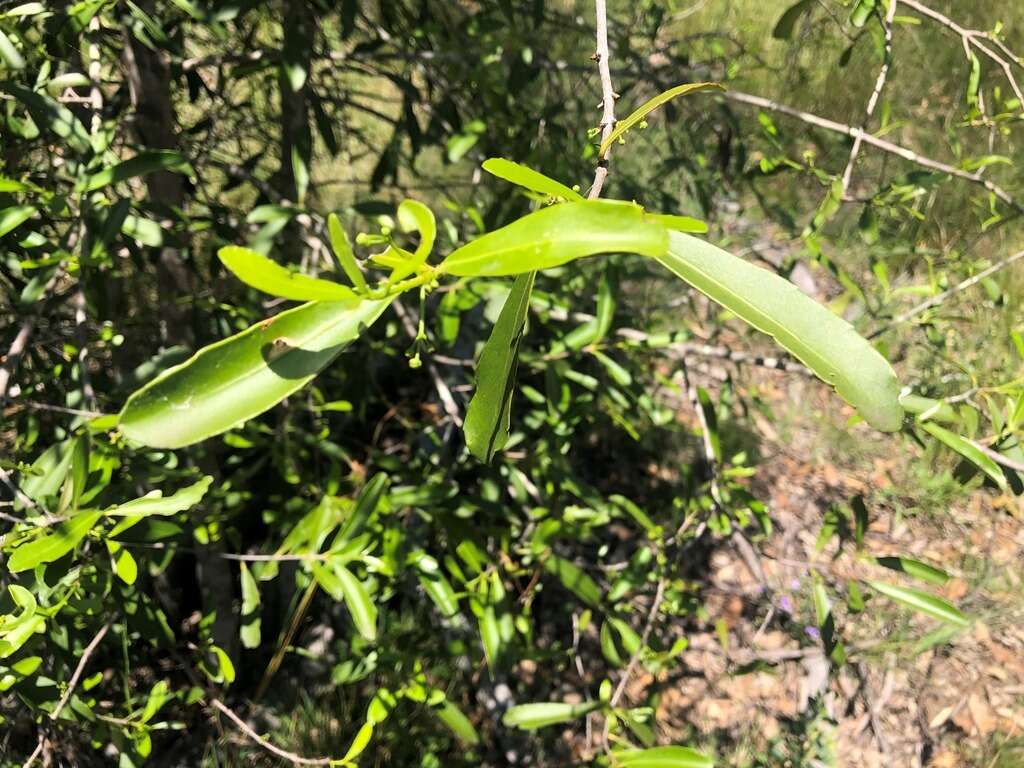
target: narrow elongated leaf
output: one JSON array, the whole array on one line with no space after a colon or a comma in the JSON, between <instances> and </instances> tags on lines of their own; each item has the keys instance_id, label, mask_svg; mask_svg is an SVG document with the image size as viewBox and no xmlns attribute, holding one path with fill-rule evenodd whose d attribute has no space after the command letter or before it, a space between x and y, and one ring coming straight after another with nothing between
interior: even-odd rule
<instances>
[{"instance_id":1,"label":"narrow elongated leaf","mask_svg":"<svg viewBox=\"0 0 1024 768\"><path fill-rule=\"evenodd\" d=\"M81 191L93 191L118 182L163 170L167 171L188 172L190 168L188 161L178 152L167 150L149 150L141 153L127 160L88 176L80 186Z\"/></svg>"},{"instance_id":2,"label":"narrow elongated leaf","mask_svg":"<svg viewBox=\"0 0 1024 768\"><path fill-rule=\"evenodd\" d=\"M255 648L259 646L261 639L261 618L259 613L260 601L260 594L256 580L244 561L240 562L240 579L242 602L241 608L240 637L243 646L247 648Z\"/></svg>"},{"instance_id":3,"label":"narrow elongated leaf","mask_svg":"<svg viewBox=\"0 0 1024 768\"><path fill-rule=\"evenodd\" d=\"M388 484L388 476L383 473L378 473L367 482L359 496L351 516L346 520L334 542L332 548L336 550L361 534L378 507L382 496Z\"/></svg>"},{"instance_id":4,"label":"narrow elongated leaf","mask_svg":"<svg viewBox=\"0 0 1024 768\"><path fill-rule=\"evenodd\" d=\"M350 288L336 283L292 272L266 257L254 251L239 246L225 246L218 251L218 256L223 264L244 283L265 293L288 299L302 301L343 301L355 299L355 294Z\"/></svg>"},{"instance_id":5,"label":"narrow elongated leaf","mask_svg":"<svg viewBox=\"0 0 1024 768\"><path fill-rule=\"evenodd\" d=\"M1001 467L988 456L969 441L954 433L930 421L920 423L921 428L980 469L1002 489L1007 488L1007 480Z\"/></svg>"},{"instance_id":6,"label":"narrow elongated leaf","mask_svg":"<svg viewBox=\"0 0 1024 768\"><path fill-rule=\"evenodd\" d=\"M881 566L904 573L920 580L941 586L946 584L949 580L949 574L938 568L913 559L898 556L876 557L876 562Z\"/></svg>"},{"instance_id":7,"label":"narrow elongated leaf","mask_svg":"<svg viewBox=\"0 0 1024 768\"><path fill-rule=\"evenodd\" d=\"M700 220L690 217L677 215L663 214L650 214L649 212L648 217L662 224L668 229L686 233L701 234L708 232L708 227L706 223Z\"/></svg>"},{"instance_id":8,"label":"narrow elongated leaf","mask_svg":"<svg viewBox=\"0 0 1024 768\"><path fill-rule=\"evenodd\" d=\"M641 750L618 751L614 753L614 764L623 768L714 768L714 760L707 756L689 747L677 746L664 746Z\"/></svg>"},{"instance_id":9,"label":"narrow elongated leaf","mask_svg":"<svg viewBox=\"0 0 1024 768\"><path fill-rule=\"evenodd\" d=\"M330 567L313 562L313 572L318 582L333 598L344 600L357 630L362 637L371 641L375 640L377 635L377 610L364 584L342 565L336 564Z\"/></svg>"},{"instance_id":10,"label":"narrow elongated leaf","mask_svg":"<svg viewBox=\"0 0 1024 768\"><path fill-rule=\"evenodd\" d=\"M602 594L601 589L591 577L570 561L555 555L550 555L544 562L544 569L549 573L556 576L565 588L572 592L590 607L599 607Z\"/></svg>"},{"instance_id":11,"label":"narrow elongated leaf","mask_svg":"<svg viewBox=\"0 0 1024 768\"><path fill-rule=\"evenodd\" d=\"M17 205L0 210L0 237L5 235L23 223L36 213L37 207L30 205Z\"/></svg>"},{"instance_id":12,"label":"narrow elongated leaf","mask_svg":"<svg viewBox=\"0 0 1024 768\"><path fill-rule=\"evenodd\" d=\"M868 423L881 431L897 431L902 424L903 410L899 400L899 384L889 363L845 321L804 294L791 283L774 274L750 264L706 242L687 235L669 232L670 247L666 254L656 258L671 271L760 331L767 333L854 406Z\"/></svg>"},{"instance_id":13,"label":"narrow elongated leaf","mask_svg":"<svg viewBox=\"0 0 1024 768\"><path fill-rule=\"evenodd\" d=\"M89 152L91 148L89 133L69 109L58 102L42 94L11 83L1 83L0 88L10 93L24 105L34 121L39 127L48 129L63 139L74 151L85 154Z\"/></svg>"},{"instance_id":14,"label":"narrow elongated leaf","mask_svg":"<svg viewBox=\"0 0 1024 768\"><path fill-rule=\"evenodd\" d=\"M31 472L26 474L21 484L21 489L31 500L41 503L48 497L58 493L69 471L76 452L78 438L72 438L53 445L41 454L31 465Z\"/></svg>"},{"instance_id":15,"label":"narrow elongated leaf","mask_svg":"<svg viewBox=\"0 0 1024 768\"><path fill-rule=\"evenodd\" d=\"M464 743L468 745L476 745L480 742L477 732L468 718L452 701L445 700L443 704L434 710L439 720L447 727Z\"/></svg>"},{"instance_id":16,"label":"narrow elongated leaf","mask_svg":"<svg viewBox=\"0 0 1024 768\"><path fill-rule=\"evenodd\" d=\"M477 239L451 253L440 266L439 270L458 276L503 276L555 267L582 257L603 253L628 252L654 257L663 256L668 248L668 230L645 213L641 207L630 202L593 200L567 203L544 208Z\"/></svg>"},{"instance_id":17,"label":"narrow elongated leaf","mask_svg":"<svg viewBox=\"0 0 1024 768\"><path fill-rule=\"evenodd\" d=\"M477 388L467 410L464 428L467 446L472 454L482 461L489 462L505 445L509 438L511 404L518 361L519 346L524 332L531 293L536 273L529 272L517 277L489 338L484 347L477 365Z\"/></svg>"},{"instance_id":18,"label":"narrow elongated leaf","mask_svg":"<svg viewBox=\"0 0 1024 768\"><path fill-rule=\"evenodd\" d=\"M524 730L534 730L551 725L567 722L583 716L602 707L602 701L594 701L585 703L575 704L560 702L533 703L514 706L507 710L502 719L503 724L510 727L517 727Z\"/></svg>"},{"instance_id":19,"label":"narrow elongated leaf","mask_svg":"<svg viewBox=\"0 0 1024 768\"><path fill-rule=\"evenodd\" d=\"M866 581L868 586L885 596L914 610L956 626L965 627L970 625L969 619L950 603L942 599L918 590L878 581Z\"/></svg>"},{"instance_id":20,"label":"narrow elongated leaf","mask_svg":"<svg viewBox=\"0 0 1024 768\"><path fill-rule=\"evenodd\" d=\"M105 516L144 517L153 515L168 516L190 509L200 502L214 479L210 476L204 476L201 480L166 497L159 490L153 491L145 496L122 504L109 507L103 511Z\"/></svg>"},{"instance_id":21,"label":"narrow elongated leaf","mask_svg":"<svg viewBox=\"0 0 1024 768\"><path fill-rule=\"evenodd\" d=\"M615 128L601 144L599 150L599 156L603 157L614 142L640 122L651 112L671 100L675 98L697 92L709 90L726 90L723 86L717 83L709 82L683 84L669 89L649 100L639 107L626 118L616 124Z\"/></svg>"},{"instance_id":22,"label":"narrow elongated leaf","mask_svg":"<svg viewBox=\"0 0 1024 768\"><path fill-rule=\"evenodd\" d=\"M458 613L458 601L453 588L441 571L436 559L421 551L410 553L409 560L417 570L419 580L425 591L441 612L443 616L450 617Z\"/></svg>"},{"instance_id":23,"label":"narrow elongated leaf","mask_svg":"<svg viewBox=\"0 0 1024 768\"><path fill-rule=\"evenodd\" d=\"M354 286L360 290L366 290L367 286L365 278L357 262L347 235L336 214L330 213L327 219L329 236L332 248L342 268Z\"/></svg>"},{"instance_id":24,"label":"narrow elongated leaf","mask_svg":"<svg viewBox=\"0 0 1024 768\"><path fill-rule=\"evenodd\" d=\"M62 557L73 549L96 524L103 515L102 511L93 510L82 512L71 519L55 527L51 532L17 547L11 554L7 562L7 569L12 572L19 572L33 568L38 565L51 562Z\"/></svg>"},{"instance_id":25,"label":"narrow elongated leaf","mask_svg":"<svg viewBox=\"0 0 1024 768\"><path fill-rule=\"evenodd\" d=\"M227 430L263 412L310 381L387 308L390 300L313 302L282 313L201 350L189 360L164 372L129 397L120 416L121 431L130 439L155 447L175 448L188 445Z\"/></svg>"},{"instance_id":26,"label":"narrow elongated leaf","mask_svg":"<svg viewBox=\"0 0 1024 768\"><path fill-rule=\"evenodd\" d=\"M482 168L490 174L524 188L544 195L563 198L567 201L581 201L585 199L580 193L561 183L524 165L502 158L489 158L483 162Z\"/></svg>"},{"instance_id":27,"label":"narrow elongated leaf","mask_svg":"<svg viewBox=\"0 0 1024 768\"><path fill-rule=\"evenodd\" d=\"M22 70L25 66L25 60L11 39L0 29L0 58L7 67L12 70Z\"/></svg>"}]
</instances>

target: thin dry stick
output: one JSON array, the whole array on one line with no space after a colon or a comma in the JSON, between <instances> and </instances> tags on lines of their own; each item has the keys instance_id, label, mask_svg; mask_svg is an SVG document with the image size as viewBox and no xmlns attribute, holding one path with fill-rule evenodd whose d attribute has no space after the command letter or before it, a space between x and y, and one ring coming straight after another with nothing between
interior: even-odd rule
<instances>
[{"instance_id":1,"label":"thin dry stick","mask_svg":"<svg viewBox=\"0 0 1024 768\"><path fill-rule=\"evenodd\" d=\"M925 156L907 148L877 137L861 129L794 108L769 99L738 91L730 90L720 94L724 98L782 114L824 129L847 135L853 138L860 136L863 142L886 152L902 158L920 166L951 175L980 185L1007 205L1024 214L1024 206L1006 191L977 172L972 173Z\"/></svg>"},{"instance_id":2,"label":"thin dry stick","mask_svg":"<svg viewBox=\"0 0 1024 768\"><path fill-rule=\"evenodd\" d=\"M907 321L944 301L954 295L972 287L988 277L1010 266L1024 257L1024 249L962 281L956 285L932 297L899 315L886 325L870 334L868 338L873 339L893 326Z\"/></svg>"},{"instance_id":3,"label":"thin dry stick","mask_svg":"<svg viewBox=\"0 0 1024 768\"><path fill-rule=\"evenodd\" d=\"M37 745L35 749L23 764L22 768L30 768L42 752L44 747L45 739L44 734L39 734Z\"/></svg>"},{"instance_id":4,"label":"thin dry stick","mask_svg":"<svg viewBox=\"0 0 1024 768\"><path fill-rule=\"evenodd\" d=\"M615 95L610 72L610 53L608 43L608 34L606 0L595 0L596 22L596 58L601 82L602 100L601 141L603 142L611 135L615 125ZM609 173L608 162L611 149L599 160L592 186L588 195L588 199L596 199L600 197L605 182Z\"/></svg>"},{"instance_id":5,"label":"thin dry stick","mask_svg":"<svg viewBox=\"0 0 1024 768\"><path fill-rule=\"evenodd\" d=\"M898 4L898 0L890 0L887 14L884 20L884 35L885 39L883 63L879 71L874 88L868 101L860 132L855 138L842 179L842 190L845 197L851 182L854 166L863 141L863 134L870 122L885 84L892 61L893 49L893 26L895 14Z\"/></svg>"},{"instance_id":6,"label":"thin dry stick","mask_svg":"<svg viewBox=\"0 0 1024 768\"><path fill-rule=\"evenodd\" d=\"M973 446L997 463L1015 471L1024 473L1024 462L1019 462L1001 454L987 446L974 440L968 440Z\"/></svg>"},{"instance_id":7,"label":"thin dry stick","mask_svg":"<svg viewBox=\"0 0 1024 768\"><path fill-rule=\"evenodd\" d=\"M654 599L648 612L641 636L641 641L637 649L632 655L617 685L609 702L610 707L616 707L624 693L629 680L634 672L642 651L646 646L649 639L661 605L664 599L666 582L662 577L658 582Z\"/></svg>"},{"instance_id":8,"label":"thin dry stick","mask_svg":"<svg viewBox=\"0 0 1024 768\"><path fill-rule=\"evenodd\" d=\"M986 33L967 29L961 26L948 17L921 3L916 0L900 0L905 5L922 15L932 19L961 37L965 50L969 51L972 47L982 53L1001 68L1022 109L1024 109L1024 93L1014 77L1012 68L1009 61L978 40L983 39L994 43L1006 56L1019 66L1023 66L1020 58L1014 54L1002 43Z\"/></svg>"},{"instance_id":9,"label":"thin dry stick","mask_svg":"<svg viewBox=\"0 0 1024 768\"><path fill-rule=\"evenodd\" d=\"M261 747L279 758L289 761L295 765L329 765L337 761L327 757L310 758L301 756L278 747L258 734L237 714L218 699L211 699L210 704L230 719L239 730Z\"/></svg>"},{"instance_id":10,"label":"thin dry stick","mask_svg":"<svg viewBox=\"0 0 1024 768\"><path fill-rule=\"evenodd\" d=\"M80 659L64 693L56 707L50 715L51 720L57 720L61 712L71 697L90 658L112 625L112 620L108 620L100 629L84 650Z\"/></svg>"}]
</instances>

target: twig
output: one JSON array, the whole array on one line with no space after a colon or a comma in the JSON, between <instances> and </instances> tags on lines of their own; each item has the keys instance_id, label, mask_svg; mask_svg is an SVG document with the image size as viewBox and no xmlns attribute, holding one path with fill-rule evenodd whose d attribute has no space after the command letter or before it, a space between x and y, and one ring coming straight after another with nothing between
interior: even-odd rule
<instances>
[{"instance_id":1,"label":"twig","mask_svg":"<svg viewBox=\"0 0 1024 768\"><path fill-rule=\"evenodd\" d=\"M42 753L45 741L45 735L39 734L37 745L35 749L23 764L22 768L30 768L39 756Z\"/></svg>"},{"instance_id":2,"label":"twig","mask_svg":"<svg viewBox=\"0 0 1024 768\"><path fill-rule=\"evenodd\" d=\"M618 703L624 693L627 684L638 662L642 651L646 646L662 603L664 599L666 580L663 578L658 580L655 596L645 621L641 636L641 641L637 649L632 655L623 673L609 702L610 706L614 708Z\"/></svg>"},{"instance_id":3,"label":"twig","mask_svg":"<svg viewBox=\"0 0 1024 768\"><path fill-rule=\"evenodd\" d=\"M20 489L16 483L11 478L9 473L0 466L0 479L8 488L12 493L17 501L24 506L39 510L38 505Z\"/></svg>"},{"instance_id":4,"label":"twig","mask_svg":"<svg viewBox=\"0 0 1024 768\"><path fill-rule=\"evenodd\" d=\"M997 463L1008 468L1018 472L1024 473L1024 462L1016 461L1002 454L983 444L973 440L968 440L973 446Z\"/></svg>"},{"instance_id":5,"label":"twig","mask_svg":"<svg viewBox=\"0 0 1024 768\"><path fill-rule=\"evenodd\" d=\"M312 758L304 757L280 748L258 734L237 714L218 699L211 699L210 704L232 721L237 728L253 741L264 749L276 756L290 762L295 765L329 765L336 761L331 758L325 757Z\"/></svg>"},{"instance_id":6,"label":"twig","mask_svg":"<svg viewBox=\"0 0 1024 768\"><path fill-rule=\"evenodd\" d=\"M990 276L1010 266L1024 257L1024 249L1009 256L1005 259L992 265L973 276L962 281L956 285L922 302L898 316L881 328L871 333L867 338L872 339L894 326L907 321L933 307L944 302L947 298L970 288Z\"/></svg>"},{"instance_id":7,"label":"twig","mask_svg":"<svg viewBox=\"0 0 1024 768\"><path fill-rule=\"evenodd\" d=\"M33 331L38 316L34 315L24 320L7 353L0 361L0 406L6 403L10 379L16 370Z\"/></svg>"},{"instance_id":8,"label":"twig","mask_svg":"<svg viewBox=\"0 0 1024 768\"><path fill-rule=\"evenodd\" d=\"M64 693L56 707L50 715L51 720L57 720L61 712L71 697L88 662L97 647L112 626L112 620L107 620L83 651L82 655Z\"/></svg>"},{"instance_id":9,"label":"twig","mask_svg":"<svg viewBox=\"0 0 1024 768\"><path fill-rule=\"evenodd\" d=\"M101 411L77 409L31 401L19 400L11 404L11 409L8 413L12 412L19 408L53 412L89 418L95 418L106 415Z\"/></svg>"},{"instance_id":10,"label":"twig","mask_svg":"<svg viewBox=\"0 0 1024 768\"><path fill-rule=\"evenodd\" d=\"M729 90L719 94L724 98L782 114L820 128L847 135L855 139L860 136L863 142L909 161L917 165L957 177L981 186L1016 211L1024 213L1024 206L1005 190L977 172L972 173L940 161L921 155L917 152L875 136L861 129L788 106L772 100L735 90Z\"/></svg>"},{"instance_id":11,"label":"twig","mask_svg":"<svg viewBox=\"0 0 1024 768\"><path fill-rule=\"evenodd\" d=\"M932 19L961 37L965 48L968 52L973 47L982 53L1001 68L1009 84L1020 104L1020 108L1024 110L1024 94L1016 80L1009 62L984 44L979 42L979 38L987 40L998 46L1003 53L1021 67L1021 59L1010 51L1006 46L986 33L973 30L966 29L942 14L916 0L900 0L905 5L922 15Z\"/></svg>"},{"instance_id":12,"label":"twig","mask_svg":"<svg viewBox=\"0 0 1024 768\"><path fill-rule=\"evenodd\" d=\"M610 72L610 53L608 43L608 33L606 0L595 0L596 22L596 49L595 58L597 62L601 82L602 100L601 138L602 144L611 134L615 125L615 95ZM595 173L594 180L588 195L589 200L599 198L608 175L608 160L611 149L599 160Z\"/></svg>"},{"instance_id":13,"label":"twig","mask_svg":"<svg viewBox=\"0 0 1024 768\"><path fill-rule=\"evenodd\" d=\"M885 84L892 61L893 47L893 26L895 14L898 4L898 0L890 0L888 10L883 23L884 31L884 48L883 63L879 71L874 88L868 101L860 132L855 138L842 179L842 190L844 198L850 185L855 162L862 144L864 132L867 128Z\"/></svg>"}]
</instances>

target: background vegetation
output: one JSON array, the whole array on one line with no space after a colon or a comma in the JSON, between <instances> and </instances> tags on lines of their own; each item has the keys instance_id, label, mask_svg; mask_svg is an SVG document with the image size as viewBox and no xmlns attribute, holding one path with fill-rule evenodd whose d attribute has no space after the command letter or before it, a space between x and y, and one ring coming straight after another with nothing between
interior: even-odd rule
<instances>
[{"instance_id":1,"label":"background vegetation","mask_svg":"<svg viewBox=\"0 0 1024 768\"><path fill-rule=\"evenodd\" d=\"M1024 718L1020 582L1024 401L1023 162L1024 11L1014 2L833 1L608 2L608 45L618 118L679 82L718 81L729 89L669 102L612 149L603 195L708 221L710 241L786 277L850 322L891 361L910 397L902 433L878 434L766 338L645 260L630 255L584 260L538 274L520 355L509 445L488 465L468 454L460 427L474 386L474 363L509 292L510 279L458 281L417 302L405 297L309 386L237 429L182 450L147 449L102 419L160 371L286 307L238 282L215 256L222 245L244 245L308 275L339 273L326 225L334 211L351 237L395 226L398 203L413 197L435 212L442 255L545 202L481 171L483 159L509 157L587 193L595 176L603 97L595 54L595 7L589 2L86 1L4 4L0 13L0 317L0 504L0 759L6 765L269 765L343 760L362 765L630 765L629 749L687 745L723 765L1021 765ZM67 533L76 511L118 506L159 490L148 513L109 511L87 536ZM323 567L327 547L344 553L354 588ZM696 752L657 753L655 765L707 765ZM56 545L49 562L22 566L28 544ZM549 727L534 730L537 702L558 702ZM951 693L930 700L930 680Z\"/></svg>"}]
</instances>

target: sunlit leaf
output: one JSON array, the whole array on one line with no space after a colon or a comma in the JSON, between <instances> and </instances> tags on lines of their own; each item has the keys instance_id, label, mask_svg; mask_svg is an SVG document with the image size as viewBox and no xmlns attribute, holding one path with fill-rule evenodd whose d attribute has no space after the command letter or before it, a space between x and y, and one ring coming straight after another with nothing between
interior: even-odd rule
<instances>
[{"instance_id":1,"label":"sunlit leaf","mask_svg":"<svg viewBox=\"0 0 1024 768\"><path fill-rule=\"evenodd\" d=\"M344 272L355 287L363 292L367 287L365 278L357 262L347 235L337 216L332 212L327 219L329 237L332 248Z\"/></svg>"},{"instance_id":2,"label":"sunlit leaf","mask_svg":"<svg viewBox=\"0 0 1024 768\"><path fill-rule=\"evenodd\" d=\"M614 764L623 768L714 768L714 760L707 756L689 747L675 746L663 746L640 750L614 751Z\"/></svg>"},{"instance_id":3,"label":"sunlit leaf","mask_svg":"<svg viewBox=\"0 0 1024 768\"><path fill-rule=\"evenodd\" d=\"M44 95L11 83L0 83L0 89L9 92L25 106L36 124L51 131L63 139L75 151L83 154L90 152L91 146L89 133L82 124L67 107Z\"/></svg>"},{"instance_id":4,"label":"sunlit leaf","mask_svg":"<svg viewBox=\"0 0 1024 768\"><path fill-rule=\"evenodd\" d=\"M483 162L482 167L488 173L522 187L543 195L563 198L567 201L581 201L585 199L582 195L569 187L526 166L503 158L489 158Z\"/></svg>"},{"instance_id":5,"label":"sunlit leaf","mask_svg":"<svg viewBox=\"0 0 1024 768\"><path fill-rule=\"evenodd\" d=\"M574 704L561 702L533 703L514 706L508 709L502 718L502 723L507 726L519 728L525 730L532 730L573 720L602 708L602 702L598 701L584 703Z\"/></svg>"},{"instance_id":6,"label":"sunlit leaf","mask_svg":"<svg viewBox=\"0 0 1024 768\"><path fill-rule=\"evenodd\" d=\"M434 711L439 720L455 734L463 743L471 746L479 743L479 735L466 715L454 704L446 699L443 704Z\"/></svg>"},{"instance_id":7,"label":"sunlit leaf","mask_svg":"<svg viewBox=\"0 0 1024 768\"><path fill-rule=\"evenodd\" d=\"M350 301L356 298L352 289L336 283L292 272L266 257L254 251L239 246L225 246L218 251L218 256L223 264L243 282L256 289L268 294L288 299L302 301Z\"/></svg>"},{"instance_id":8,"label":"sunlit leaf","mask_svg":"<svg viewBox=\"0 0 1024 768\"><path fill-rule=\"evenodd\" d=\"M980 469L1002 489L1007 488L1007 480L1001 467L987 455L969 441L931 421L920 422L920 427L951 449Z\"/></svg>"},{"instance_id":9,"label":"sunlit leaf","mask_svg":"<svg viewBox=\"0 0 1024 768\"><path fill-rule=\"evenodd\" d=\"M477 239L451 253L439 267L441 271L460 276L503 276L555 267L582 257L603 253L626 252L656 257L665 255L668 245L668 230L650 218L640 206L628 202L595 200L569 203L544 208Z\"/></svg>"},{"instance_id":10,"label":"sunlit leaf","mask_svg":"<svg viewBox=\"0 0 1024 768\"><path fill-rule=\"evenodd\" d=\"M15 573L33 568L38 565L51 562L62 557L73 549L82 540L101 518L103 513L97 510L84 511L67 521L58 525L48 532L37 538L16 547L11 553L6 564L8 571Z\"/></svg>"},{"instance_id":11,"label":"sunlit leaf","mask_svg":"<svg viewBox=\"0 0 1024 768\"><path fill-rule=\"evenodd\" d=\"M945 585L949 580L949 574L940 569L914 559L898 556L875 557L876 563L881 566L904 573L920 580L940 586Z\"/></svg>"},{"instance_id":12,"label":"sunlit leaf","mask_svg":"<svg viewBox=\"0 0 1024 768\"><path fill-rule=\"evenodd\" d=\"M775 274L754 266L704 241L671 231L669 252L656 258L677 275L757 329L768 334L811 369L821 379L835 388L839 395L856 408L868 423L881 431L897 431L902 424L903 410L899 401L899 384L889 363L844 320L802 293L797 287Z\"/></svg>"},{"instance_id":13,"label":"sunlit leaf","mask_svg":"<svg viewBox=\"0 0 1024 768\"><path fill-rule=\"evenodd\" d=\"M93 191L118 182L160 171L190 172L191 168L187 160L178 152L167 150L147 150L133 157L89 176L78 186L80 191Z\"/></svg>"},{"instance_id":14,"label":"sunlit leaf","mask_svg":"<svg viewBox=\"0 0 1024 768\"><path fill-rule=\"evenodd\" d=\"M970 620L949 602L919 590L877 581L866 581L867 585L876 591L889 598L916 611L956 626L965 627L970 626Z\"/></svg>"},{"instance_id":15,"label":"sunlit leaf","mask_svg":"<svg viewBox=\"0 0 1024 768\"><path fill-rule=\"evenodd\" d=\"M329 566L314 561L312 568L318 583L334 598L345 602L357 630L364 639L371 641L375 640L377 635L377 610L364 584L343 565L337 564Z\"/></svg>"},{"instance_id":16,"label":"sunlit leaf","mask_svg":"<svg viewBox=\"0 0 1024 768\"><path fill-rule=\"evenodd\" d=\"M236 335L206 347L184 363L169 369L129 397L120 416L120 429L130 439L155 447L178 448L221 433L263 412L293 392L300 389L380 316L390 301L349 301L341 302L313 302L279 314Z\"/></svg>"},{"instance_id":17,"label":"sunlit leaf","mask_svg":"<svg viewBox=\"0 0 1024 768\"><path fill-rule=\"evenodd\" d=\"M5 235L23 223L34 215L38 209L34 206L30 205L16 205L0 210L0 237Z\"/></svg>"}]
</instances>

